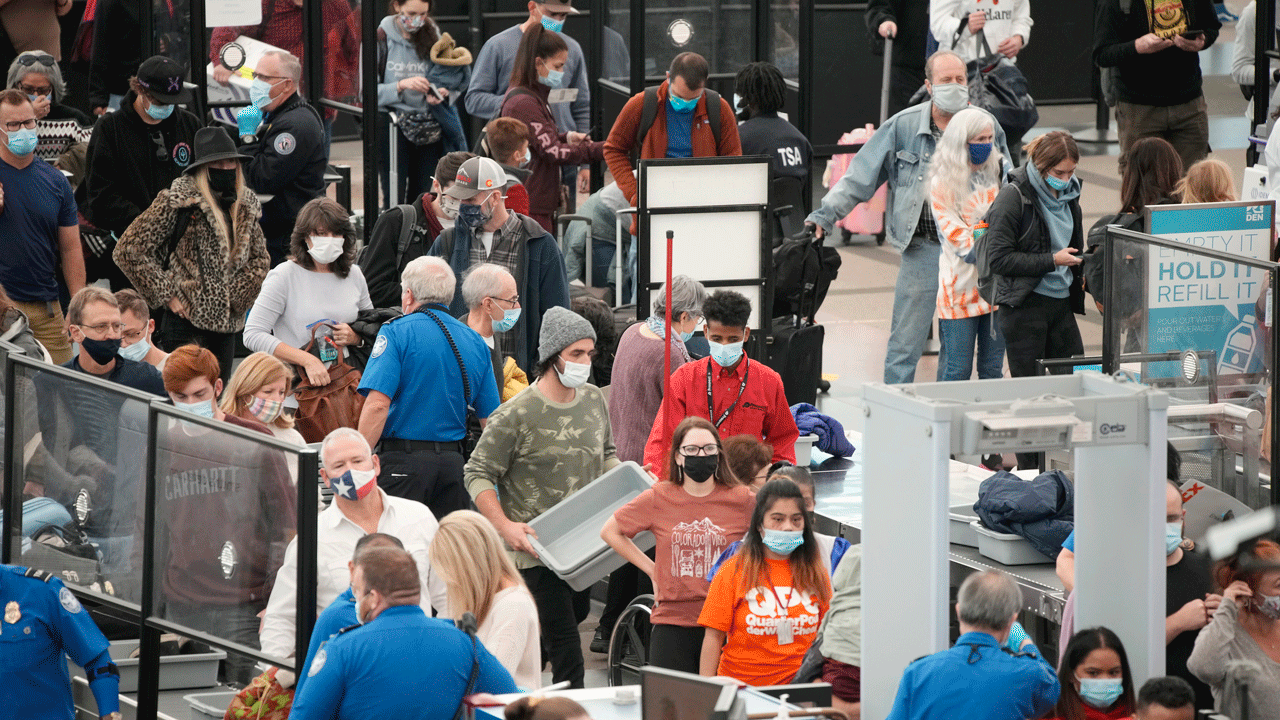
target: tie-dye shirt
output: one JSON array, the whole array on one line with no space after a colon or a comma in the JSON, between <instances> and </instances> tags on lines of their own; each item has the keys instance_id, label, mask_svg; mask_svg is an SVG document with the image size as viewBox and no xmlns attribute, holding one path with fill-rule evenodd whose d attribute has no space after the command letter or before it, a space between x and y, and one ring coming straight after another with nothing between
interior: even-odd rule
<instances>
[{"instance_id":1,"label":"tie-dye shirt","mask_svg":"<svg viewBox=\"0 0 1280 720\"><path fill-rule=\"evenodd\" d=\"M937 223L942 252L939 263L938 293L937 300L938 316L943 319L964 319L990 313L994 309L979 296L977 289L978 274L974 254L973 227L982 221L1000 188L996 185L974 189L962 204L959 214L948 202L936 178L931 185L931 208Z\"/></svg>"}]
</instances>

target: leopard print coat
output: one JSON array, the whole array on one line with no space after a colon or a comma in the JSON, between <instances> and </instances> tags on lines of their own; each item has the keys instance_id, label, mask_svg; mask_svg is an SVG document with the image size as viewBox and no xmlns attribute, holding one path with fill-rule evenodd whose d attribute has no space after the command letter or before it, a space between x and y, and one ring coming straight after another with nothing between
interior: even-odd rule
<instances>
[{"instance_id":1,"label":"leopard print coat","mask_svg":"<svg viewBox=\"0 0 1280 720\"><path fill-rule=\"evenodd\" d=\"M239 214L239 229L233 254L229 238L218 233L211 206L202 198L191 177L184 175L175 180L169 189L161 191L148 209L133 222L119 240L112 256L116 263L152 308L166 307L171 298L177 297L187 309L188 320L198 328L211 332L234 333L242 331L246 313L255 300L269 268L269 258L260 224L261 206L255 194L247 188L233 210ZM196 207L183 237L179 239L166 272L160 255L167 251L170 237L176 226L179 208Z\"/></svg>"}]
</instances>

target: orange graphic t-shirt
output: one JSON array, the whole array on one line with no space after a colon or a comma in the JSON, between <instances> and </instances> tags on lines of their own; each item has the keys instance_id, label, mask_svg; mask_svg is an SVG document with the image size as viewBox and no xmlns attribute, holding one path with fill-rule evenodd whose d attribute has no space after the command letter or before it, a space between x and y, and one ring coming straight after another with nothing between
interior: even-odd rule
<instances>
[{"instance_id":1,"label":"orange graphic t-shirt","mask_svg":"<svg viewBox=\"0 0 1280 720\"><path fill-rule=\"evenodd\" d=\"M815 591L793 589L789 561L767 559L767 577L762 577L745 594L740 591L743 552L739 552L727 561L712 582L698 622L703 626L725 632L727 636L717 672L754 686L786 684L794 676L815 637L819 626L828 609L828 604L820 601ZM778 643L777 624L782 617L791 618L793 641L785 646ZM779 609L785 604L785 613Z\"/></svg>"}]
</instances>

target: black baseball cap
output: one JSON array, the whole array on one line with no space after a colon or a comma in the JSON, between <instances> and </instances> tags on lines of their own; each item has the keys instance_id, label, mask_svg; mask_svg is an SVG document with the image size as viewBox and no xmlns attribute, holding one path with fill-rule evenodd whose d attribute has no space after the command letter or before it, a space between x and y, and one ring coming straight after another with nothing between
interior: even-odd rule
<instances>
[{"instance_id":1,"label":"black baseball cap","mask_svg":"<svg viewBox=\"0 0 1280 720\"><path fill-rule=\"evenodd\" d=\"M177 62L163 55L156 55L143 62L137 71L137 79L139 83L153 99L162 104L175 104L191 102L191 92L183 85L183 69Z\"/></svg>"}]
</instances>

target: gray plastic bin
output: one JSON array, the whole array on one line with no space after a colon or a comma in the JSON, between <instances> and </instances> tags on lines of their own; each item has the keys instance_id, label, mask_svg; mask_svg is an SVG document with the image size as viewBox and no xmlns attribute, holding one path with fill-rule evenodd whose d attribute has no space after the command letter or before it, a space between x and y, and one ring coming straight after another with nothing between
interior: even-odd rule
<instances>
[{"instance_id":1,"label":"gray plastic bin","mask_svg":"<svg viewBox=\"0 0 1280 720\"><path fill-rule=\"evenodd\" d=\"M226 658L226 652L214 650L208 653L165 656L161 657L160 667L159 690L168 690L213 687L217 685L218 663ZM139 646L139 640L123 640L110 643L109 654L120 671L120 693L136 693L138 688L140 658L130 656ZM84 677L84 670L68 658L68 667L73 677Z\"/></svg>"},{"instance_id":2,"label":"gray plastic bin","mask_svg":"<svg viewBox=\"0 0 1280 720\"><path fill-rule=\"evenodd\" d=\"M979 554L1006 565L1023 565L1052 563L1054 561L1037 550L1021 536L1014 534L1005 534L986 528L978 519L970 524L979 537Z\"/></svg>"},{"instance_id":3,"label":"gray plastic bin","mask_svg":"<svg viewBox=\"0 0 1280 720\"><path fill-rule=\"evenodd\" d=\"M794 450L796 457L796 466L808 468L810 466L812 457L812 450L818 440L818 436L813 434L799 436L794 445Z\"/></svg>"},{"instance_id":4,"label":"gray plastic bin","mask_svg":"<svg viewBox=\"0 0 1280 720\"><path fill-rule=\"evenodd\" d=\"M979 518L973 508L972 503L949 507L949 538L951 543L976 548L980 547L980 536L973 528L971 524Z\"/></svg>"},{"instance_id":5,"label":"gray plastic bin","mask_svg":"<svg viewBox=\"0 0 1280 720\"><path fill-rule=\"evenodd\" d=\"M652 486L654 480L635 462L624 462L577 491L528 524L537 532L538 539L529 538L541 561L577 591L585 590L627 562L600 538L600 530L615 511ZM636 545L646 551L654 547L654 537L646 531L635 538Z\"/></svg>"},{"instance_id":6,"label":"gray plastic bin","mask_svg":"<svg viewBox=\"0 0 1280 720\"><path fill-rule=\"evenodd\" d=\"M190 708L190 720L222 720L229 706L238 693L234 691L221 691L217 692L185 695L183 699L187 702Z\"/></svg>"}]
</instances>

